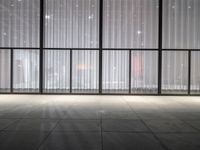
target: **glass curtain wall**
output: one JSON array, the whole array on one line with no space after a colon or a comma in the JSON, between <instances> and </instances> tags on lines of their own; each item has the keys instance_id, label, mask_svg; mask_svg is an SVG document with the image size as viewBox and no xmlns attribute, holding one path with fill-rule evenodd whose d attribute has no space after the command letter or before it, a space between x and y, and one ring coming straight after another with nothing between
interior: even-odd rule
<instances>
[{"instance_id":1,"label":"glass curtain wall","mask_svg":"<svg viewBox=\"0 0 200 150\"><path fill-rule=\"evenodd\" d=\"M100 90L103 93L148 94L159 94L161 87L161 94L200 94L200 72L199 68L200 50L200 0L162 0L163 4L162 20L159 20L159 4L160 0L43 0L44 4L44 12L40 6L42 0L0 0L0 93L10 92L23 93L29 92L58 93L99 93ZM162 33L158 33L159 29L159 21L162 21ZM103 7L100 7L101 2L103 2ZM41 33L45 33L42 38ZM159 40L158 35L162 35ZM161 39L162 43L158 43Z\"/></svg>"},{"instance_id":2,"label":"glass curtain wall","mask_svg":"<svg viewBox=\"0 0 200 150\"><path fill-rule=\"evenodd\" d=\"M60 58L63 56L53 58L49 55L45 55L45 60L48 60L48 63L55 66L56 60L59 65L63 66L63 67L54 67L56 71L45 72L45 82L47 83L45 88L48 89L53 88L50 86L55 86L55 88L62 90L66 89L70 90L70 71L72 72L71 83L72 93L89 93L98 92L99 84L98 82L99 78L99 56L97 50L86 50L92 48L99 48L99 0L45 0L45 48L58 48L54 51L59 51L59 48L64 48L72 50L72 58L68 52L66 58ZM60 80L64 81L64 83L60 85ZM54 78L59 75L58 80ZM72 65L72 70L70 70L70 65ZM78 49L80 48L84 48L84 50ZM61 53L63 52L53 52L56 53ZM63 73L63 68L64 67L65 71ZM48 84L51 82L53 84ZM52 76L52 79L49 77ZM61 76L63 78L59 78Z\"/></svg>"},{"instance_id":3,"label":"glass curtain wall","mask_svg":"<svg viewBox=\"0 0 200 150\"><path fill-rule=\"evenodd\" d=\"M104 0L103 11L103 49L107 49L103 53L103 88L104 92L119 93L117 92L128 93L129 91L129 84L131 84L131 93L157 93L157 76L158 72L157 67L158 59L157 52L149 52L137 51L137 49L158 49L158 0ZM129 54L128 50L132 50L130 49L135 49ZM131 55L131 63L129 60L129 55ZM131 64L131 68L129 68L130 62ZM109 53L109 48L111 50ZM129 80L129 76L131 77Z\"/></svg>"},{"instance_id":4,"label":"glass curtain wall","mask_svg":"<svg viewBox=\"0 0 200 150\"><path fill-rule=\"evenodd\" d=\"M200 49L200 0L163 0L163 31L162 33L163 37L162 42L163 40L163 48L173 50L169 52L163 52L163 66L162 71L163 75L163 84L162 82L163 93L187 93L188 87L188 80L190 80L190 84L191 92L198 93L198 82L199 78L198 74L198 69L196 66L198 65L198 53L194 52L191 53L191 58L191 62L188 62L188 56L190 53L187 51L194 49ZM191 67L191 78L192 79L188 79L188 67ZM177 49L185 51L177 52ZM191 66L188 66L188 63L191 63ZM197 54L195 57L194 54Z\"/></svg>"},{"instance_id":5,"label":"glass curtain wall","mask_svg":"<svg viewBox=\"0 0 200 150\"><path fill-rule=\"evenodd\" d=\"M40 12L40 0L0 0L0 48L5 47L6 49L2 50L0 49L0 89L4 92L10 90L11 75L13 80L12 86L14 92L38 92L39 86L39 54L37 50L30 50L33 48L39 48L39 44ZM12 75L11 74L11 47L14 55L12 61L13 66L12 71Z\"/></svg>"}]
</instances>

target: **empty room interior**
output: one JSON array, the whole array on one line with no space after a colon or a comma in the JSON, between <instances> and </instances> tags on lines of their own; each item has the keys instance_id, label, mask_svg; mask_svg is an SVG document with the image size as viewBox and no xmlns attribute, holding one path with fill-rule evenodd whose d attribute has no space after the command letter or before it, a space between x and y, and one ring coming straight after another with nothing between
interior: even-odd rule
<instances>
[{"instance_id":1,"label":"empty room interior","mask_svg":"<svg viewBox=\"0 0 200 150\"><path fill-rule=\"evenodd\" d=\"M200 150L200 13L200 0L0 0L0 150Z\"/></svg>"}]
</instances>

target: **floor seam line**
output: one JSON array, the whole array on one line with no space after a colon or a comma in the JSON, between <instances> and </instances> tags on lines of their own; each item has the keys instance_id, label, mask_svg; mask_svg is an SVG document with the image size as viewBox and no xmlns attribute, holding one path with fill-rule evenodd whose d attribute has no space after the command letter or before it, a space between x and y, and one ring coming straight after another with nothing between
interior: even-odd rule
<instances>
[{"instance_id":1,"label":"floor seam line","mask_svg":"<svg viewBox=\"0 0 200 150\"><path fill-rule=\"evenodd\" d=\"M2 129L2 131L6 131L7 128L15 123L19 123L23 118L21 118L14 121L14 122L8 125Z\"/></svg>"},{"instance_id":2,"label":"floor seam line","mask_svg":"<svg viewBox=\"0 0 200 150\"><path fill-rule=\"evenodd\" d=\"M136 113L136 114L139 119L147 128L155 139L156 141L157 139L157 141L164 150L169 150L167 147L156 135L148 126L144 121L138 114L130 105L126 100L124 97L122 97L125 102L131 110L135 113Z\"/></svg>"},{"instance_id":3,"label":"floor seam line","mask_svg":"<svg viewBox=\"0 0 200 150\"><path fill-rule=\"evenodd\" d=\"M39 149L44 143L52 133L54 130L58 125L60 121L61 120L58 120L54 128L52 128L52 129L46 136L34 149L35 150L39 150Z\"/></svg>"},{"instance_id":4,"label":"floor seam line","mask_svg":"<svg viewBox=\"0 0 200 150\"><path fill-rule=\"evenodd\" d=\"M104 149L103 146L103 124L102 126L103 122L102 124L103 120L102 119L102 115L101 113L100 119L101 131L101 149L103 150Z\"/></svg>"},{"instance_id":5,"label":"floor seam line","mask_svg":"<svg viewBox=\"0 0 200 150\"><path fill-rule=\"evenodd\" d=\"M193 126L186 121L182 119L178 119L180 120L185 123L185 124L189 126L193 129L197 131L199 134L200 130L200 129L197 128Z\"/></svg>"}]
</instances>

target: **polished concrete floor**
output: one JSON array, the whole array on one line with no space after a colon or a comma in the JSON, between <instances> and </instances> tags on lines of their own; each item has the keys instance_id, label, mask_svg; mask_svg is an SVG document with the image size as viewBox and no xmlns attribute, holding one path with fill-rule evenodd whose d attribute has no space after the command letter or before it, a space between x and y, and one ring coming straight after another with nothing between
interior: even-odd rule
<instances>
[{"instance_id":1,"label":"polished concrete floor","mask_svg":"<svg viewBox=\"0 0 200 150\"><path fill-rule=\"evenodd\" d=\"M200 97L195 97L151 96L69 96L47 95L0 95L0 150L200 150Z\"/></svg>"}]
</instances>

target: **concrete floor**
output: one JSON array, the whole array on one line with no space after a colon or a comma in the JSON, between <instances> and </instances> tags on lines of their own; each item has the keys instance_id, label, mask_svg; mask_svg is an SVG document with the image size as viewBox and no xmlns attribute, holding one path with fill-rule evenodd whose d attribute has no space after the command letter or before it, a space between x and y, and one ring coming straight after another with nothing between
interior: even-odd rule
<instances>
[{"instance_id":1,"label":"concrete floor","mask_svg":"<svg viewBox=\"0 0 200 150\"><path fill-rule=\"evenodd\" d=\"M0 150L87 150L200 150L200 97L174 97L170 96L166 97L152 96L73 96L43 95L0 95Z\"/></svg>"}]
</instances>

